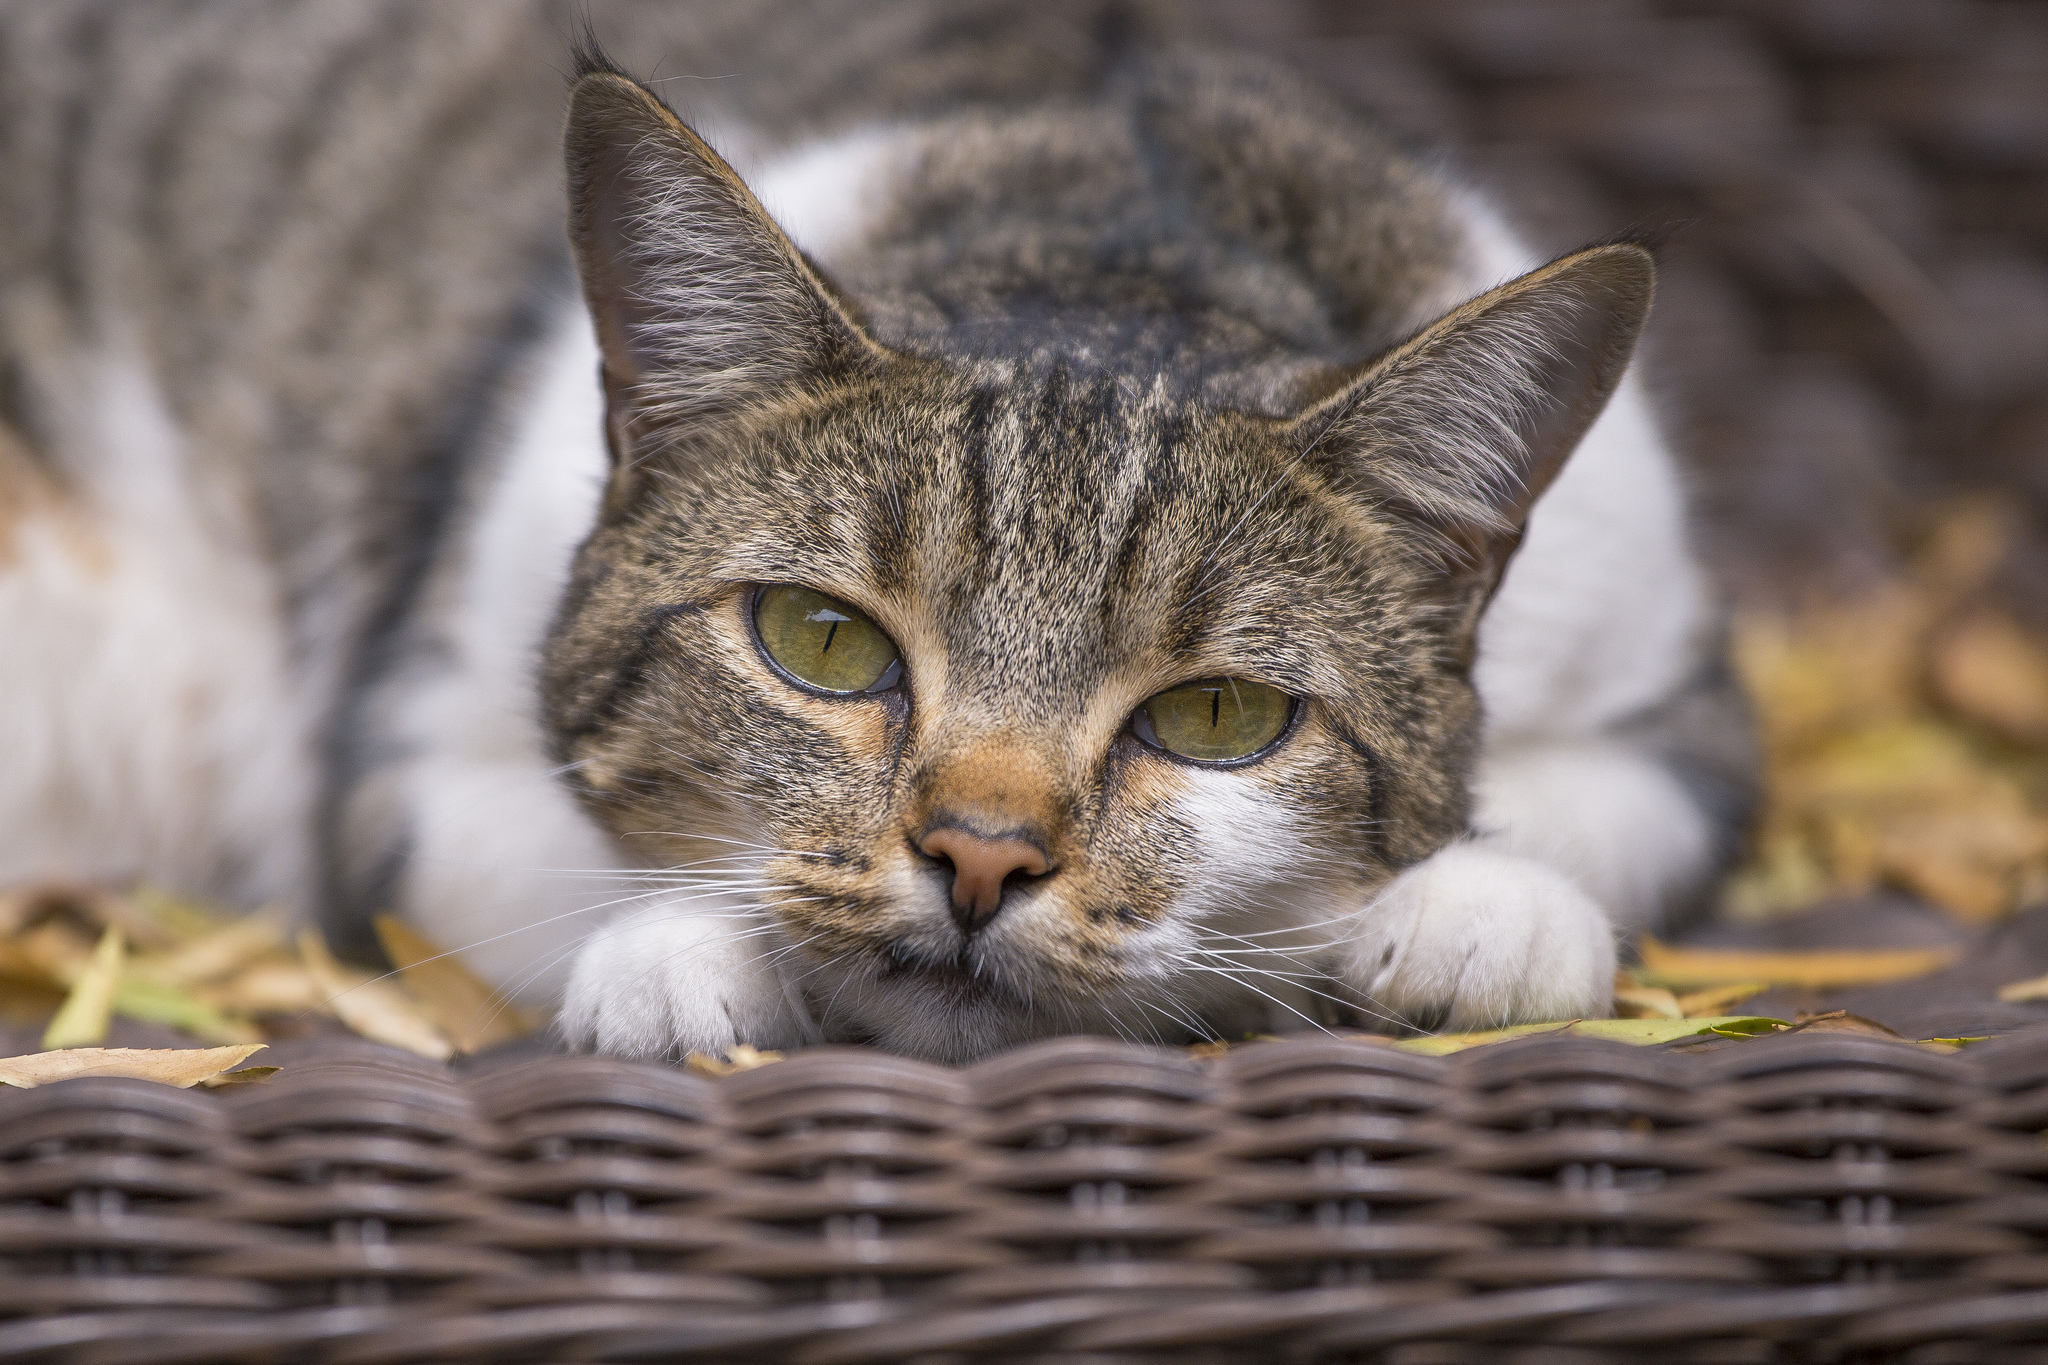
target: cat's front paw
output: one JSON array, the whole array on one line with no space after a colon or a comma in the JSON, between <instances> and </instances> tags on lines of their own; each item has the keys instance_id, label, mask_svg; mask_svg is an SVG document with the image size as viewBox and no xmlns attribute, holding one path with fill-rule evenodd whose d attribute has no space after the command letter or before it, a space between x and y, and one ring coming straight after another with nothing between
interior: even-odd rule
<instances>
[{"instance_id":1,"label":"cat's front paw","mask_svg":"<svg viewBox=\"0 0 2048 1365\"><path fill-rule=\"evenodd\" d=\"M1527 1022L1608 1015L1616 957L1613 929L1605 912L1565 876L1534 860L1461 843L1441 851L1398 876L1359 916L1357 934L1345 947L1340 965L1342 982L1362 1001L1370 1018L1424 1026L1477 1029Z\"/></svg>"},{"instance_id":2,"label":"cat's front paw","mask_svg":"<svg viewBox=\"0 0 2048 1365\"><path fill-rule=\"evenodd\" d=\"M726 914L698 914L657 908L630 916L593 932L577 951L563 1000L558 1026L570 1047L620 1056L680 1060L692 1052L721 1056L737 1044L779 1049L817 1040L806 1010L764 958L780 940L743 917Z\"/></svg>"}]
</instances>

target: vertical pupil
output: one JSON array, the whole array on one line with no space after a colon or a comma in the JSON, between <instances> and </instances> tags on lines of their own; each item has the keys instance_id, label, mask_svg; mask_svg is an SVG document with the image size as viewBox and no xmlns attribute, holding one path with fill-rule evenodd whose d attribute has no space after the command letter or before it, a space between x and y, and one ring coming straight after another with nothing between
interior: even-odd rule
<instances>
[{"instance_id":1,"label":"vertical pupil","mask_svg":"<svg viewBox=\"0 0 2048 1365\"><path fill-rule=\"evenodd\" d=\"M1217 688L1211 691L1212 701L1212 728L1220 727L1220 711L1221 689Z\"/></svg>"},{"instance_id":2,"label":"vertical pupil","mask_svg":"<svg viewBox=\"0 0 2048 1365\"><path fill-rule=\"evenodd\" d=\"M820 655L828 653L832 646L840 624L850 619L844 615L826 607L810 614L807 619L813 622L830 622L826 639L820 649Z\"/></svg>"}]
</instances>

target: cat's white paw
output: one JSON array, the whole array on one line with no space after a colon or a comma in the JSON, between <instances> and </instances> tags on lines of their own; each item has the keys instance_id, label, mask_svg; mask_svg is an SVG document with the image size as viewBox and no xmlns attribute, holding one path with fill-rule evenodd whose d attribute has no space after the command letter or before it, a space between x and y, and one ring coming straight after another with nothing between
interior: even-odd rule
<instances>
[{"instance_id":1,"label":"cat's white paw","mask_svg":"<svg viewBox=\"0 0 2048 1365\"><path fill-rule=\"evenodd\" d=\"M558 1026L570 1047L621 1056L678 1060L695 1051L719 1057L736 1044L779 1049L815 1040L815 1030L802 1003L764 959L781 941L733 915L694 913L658 908L636 914L594 931L577 952L564 995Z\"/></svg>"},{"instance_id":2,"label":"cat's white paw","mask_svg":"<svg viewBox=\"0 0 2048 1365\"><path fill-rule=\"evenodd\" d=\"M1378 1016L1441 1027L1477 1029L1522 1022L1608 1015L1616 957L1613 929L1605 912L1565 876L1534 860L1467 844L1448 847L1399 876L1359 915L1357 935L1341 950L1340 979Z\"/></svg>"}]
</instances>

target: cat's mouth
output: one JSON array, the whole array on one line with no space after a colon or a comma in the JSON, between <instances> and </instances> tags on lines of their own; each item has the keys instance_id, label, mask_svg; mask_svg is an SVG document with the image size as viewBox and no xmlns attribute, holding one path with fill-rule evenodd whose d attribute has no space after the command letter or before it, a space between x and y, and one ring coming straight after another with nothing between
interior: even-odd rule
<instances>
[{"instance_id":1,"label":"cat's mouth","mask_svg":"<svg viewBox=\"0 0 2048 1365\"><path fill-rule=\"evenodd\" d=\"M900 945L892 945L886 950L875 977L877 981L894 985L920 987L943 996L949 1003L962 1006L1012 998L1012 993L988 971L986 965L975 961L971 947L964 945L950 958L930 958Z\"/></svg>"}]
</instances>

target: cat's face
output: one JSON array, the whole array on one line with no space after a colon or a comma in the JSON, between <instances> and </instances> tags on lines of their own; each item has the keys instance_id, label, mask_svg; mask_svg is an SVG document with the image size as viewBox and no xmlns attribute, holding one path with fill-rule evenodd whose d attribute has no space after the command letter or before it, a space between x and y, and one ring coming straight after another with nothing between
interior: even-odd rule
<instances>
[{"instance_id":1,"label":"cat's face","mask_svg":"<svg viewBox=\"0 0 2048 1365\"><path fill-rule=\"evenodd\" d=\"M940 1008L968 1016L943 1027L1011 1036L1089 1022L1090 1011L1111 1008L1141 1030L1174 1023L1144 1006L1167 982L1233 969L1252 961L1234 935L1319 919L1458 831L1474 704L1439 611L1423 610L1390 536L1295 461L1276 422L1194 412L1164 397L1055 376L961 375L907 361L872 379L784 405L738 431L691 474L660 478L590 545L554 655L565 758L619 831L699 831L781 851L761 864L774 917L841 1005L928 1027ZM956 858L930 848L943 829L1037 850L1046 870L1016 867L984 922L954 903ZM729 845L640 839L659 861L720 856ZM803 633L835 628L842 675ZM1148 699L1214 678L1239 684L1153 704Z\"/></svg>"},{"instance_id":2,"label":"cat's face","mask_svg":"<svg viewBox=\"0 0 2048 1365\"><path fill-rule=\"evenodd\" d=\"M1152 1036L1225 1033L1248 1025L1268 1002L1313 1008L1313 956L1379 883L1461 833L1477 706L1466 674L1474 619L1550 466L1519 471L1521 485L1397 456L1438 375L1455 371L1460 393L1487 382L1453 363L1485 315L1417 341L1291 421L1214 411L1160 384L1045 365L953 364L895 354L869 343L711 153L630 84L606 76L571 132L579 259L605 347L619 467L600 527L583 552L546 658L546 715L562 761L598 816L659 865L744 867L744 896L789 944L789 975L835 1029L923 1055L963 1058L1029 1036L1089 1027ZM1496 429L1536 450L1521 390L1551 379L1531 362L1498 380ZM689 229L664 237L637 196L643 188Z\"/></svg>"}]
</instances>

